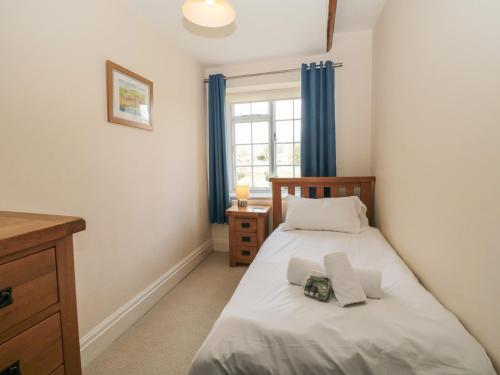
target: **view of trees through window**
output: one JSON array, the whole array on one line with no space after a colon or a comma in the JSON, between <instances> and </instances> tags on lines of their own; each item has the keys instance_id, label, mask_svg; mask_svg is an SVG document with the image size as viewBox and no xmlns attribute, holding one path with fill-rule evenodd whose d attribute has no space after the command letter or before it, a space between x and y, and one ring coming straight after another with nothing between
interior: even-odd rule
<instances>
[{"instance_id":1,"label":"view of trees through window","mask_svg":"<svg viewBox=\"0 0 500 375\"><path fill-rule=\"evenodd\" d=\"M231 105L233 142L232 146L233 156L233 178L236 185L245 184L250 185L253 190L269 189L269 177L273 176L282 177L300 177L301 102L299 98L281 100L237 103Z\"/></svg>"}]
</instances>

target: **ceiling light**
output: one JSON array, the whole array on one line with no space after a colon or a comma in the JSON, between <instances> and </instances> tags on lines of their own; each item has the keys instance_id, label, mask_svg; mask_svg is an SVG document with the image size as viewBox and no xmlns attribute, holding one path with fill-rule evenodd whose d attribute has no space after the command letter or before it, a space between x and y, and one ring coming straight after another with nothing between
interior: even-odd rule
<instances>
[{"instance_id":1,"label":"ceiling light","mask_svg":"<svg viewBox=\"0 0 500 375\"><path fill-rule=\"evenodd\" d=\"M198 25L206 27L223 27L233 22L235 18L235 12L232 6L226 0L186 0L182 8L183 15L190 21Z\"/></svg>"}]
</instances>

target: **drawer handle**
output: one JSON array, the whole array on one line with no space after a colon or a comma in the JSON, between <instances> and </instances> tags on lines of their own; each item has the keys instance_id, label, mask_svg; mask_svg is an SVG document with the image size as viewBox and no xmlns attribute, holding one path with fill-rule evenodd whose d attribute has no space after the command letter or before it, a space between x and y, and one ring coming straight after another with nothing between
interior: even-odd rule
<instances>
[{"instance_id":1,"label":"drawer handle","mask_svg":"<svg viewBox=\"0 0 500 375\"><path fill-rule=\"evenodd\" d=\"M246 222L242 223L241 224L241 228L246 228L246 229L250 228L250 223Z\"/></svg>"},{"instance_id":2,"label":"drawer handle","mask_svg":"<svg viewBox=\"0 0 500 375\"><path fill-rule=\"evenodd\" d=\"M251 240L252 239L248 236L242 236L241 238L242 242L250 242Z\"/></svg>"},{"instance_id":3,"label":"drawer handle","mask_svg":"<svg viewBox=\"0 0 500 375\"><path fill-rule=\"evenodd\" d=\"M251 254L252 253L248 250L242 250L241 253L243 256L250 256Z\"/></svg>"},{"instance_id":4,"label":"drawer handle","mask_svg":"<svg viewBox=\"0 0 500 375\"><path fill-rule=\"evenodd\" d=\"M21 373L20 362L18 361L9 366L3 370L0 371L0 375L21 375Z\"/></svg>"},{"instance_id":5,"label":"drawer handle","mask_svg":"<svg viewBox=\"0 0 500 375\"><path fill-rule=\"evenodd\" d=\"M12 304L13 303L12 288L10 287L3 289L0 290L0 309ZM0 373L0 375L3 375L3 373Z\"/></svg>"}]
</instances>

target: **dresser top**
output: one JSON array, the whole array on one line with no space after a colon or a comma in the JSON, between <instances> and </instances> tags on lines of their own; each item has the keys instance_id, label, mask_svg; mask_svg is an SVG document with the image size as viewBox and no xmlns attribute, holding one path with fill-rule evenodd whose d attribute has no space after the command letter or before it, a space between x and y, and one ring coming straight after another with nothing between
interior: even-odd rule
<instances>
[{"instance_id":1,"label":"dresser top","mask_svg":"<svg viewBox=\"0 0 500 375\"><path fill-rule=\"evenodd\" d=\"M75 217L15 212L0 211L0 256L9 253L35 246L62 238L85 229L85 222L82 218Z\"/></svg>"},{"instance_id":2,"label":"dresser top","mask_svg":"<svg viewBox=\"0 0 500 375\"><path fill-rule=\"evenodd\" d=\"M265 216L268 215L271 209L271 206L258 206L250 205L243 207L239 207L236 205L234 205L227 209L226 210L226 214L229 215L240 216L244 216L250 214L261 216Z\"/></svg>"}]
</instances>

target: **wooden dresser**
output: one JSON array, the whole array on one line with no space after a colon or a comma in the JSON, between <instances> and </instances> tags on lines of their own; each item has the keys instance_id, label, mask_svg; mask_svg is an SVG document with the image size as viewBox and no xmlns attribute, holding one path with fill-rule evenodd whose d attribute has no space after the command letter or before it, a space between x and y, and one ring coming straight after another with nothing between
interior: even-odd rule
<instances>
[{"instance_id":1,"label":"wooden dresser","mask_svg":"<svg viewBox=\"0 0 500 375\"><path fill-rule=\"evenodd\" d=\"M237 264L250 264L255 257L260 247L269 234L269 215L271 210L271 206L250 206L244 207L232 206L226 210L229 223L230 266L234 266Z\"/></svg>"},{"instance_id":2,"label":"wooden dresser","mask_svg":"<svg viewBox=\"0 0 500 375\"><path fill-rule=\"evenodd\" d=\"M81 375L81 370L77 314L76 305L72 234L85 229L85 222L81 218L60 216L6 212L0 211L0 375Z\"/></svg>"}]
</instances>

